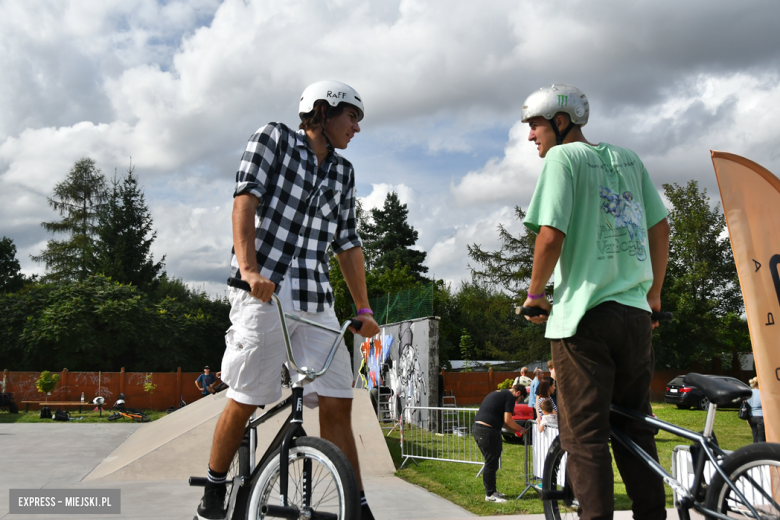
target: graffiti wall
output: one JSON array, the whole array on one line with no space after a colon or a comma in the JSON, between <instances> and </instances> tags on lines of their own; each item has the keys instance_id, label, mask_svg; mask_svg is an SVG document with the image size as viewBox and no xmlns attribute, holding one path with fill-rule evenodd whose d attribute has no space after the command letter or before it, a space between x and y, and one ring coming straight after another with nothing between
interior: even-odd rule
<instances>
[{"instance_id":1,"label":"graffiti wall","mask_svg":"<svg viewBox=\"0 0 780 520\"><path fill-rule=\"evenodd\" d=\"M438 396L439 353L438 348L438 320L431 318L425 318L380 326L380 334L372 338L355 337L353 372L356 377L356 387L370 390L380 386L386 387L392 390L391 400L393 413L397 418L403 409L409 406L437 406Z\"/></svg>"}]
</instances>

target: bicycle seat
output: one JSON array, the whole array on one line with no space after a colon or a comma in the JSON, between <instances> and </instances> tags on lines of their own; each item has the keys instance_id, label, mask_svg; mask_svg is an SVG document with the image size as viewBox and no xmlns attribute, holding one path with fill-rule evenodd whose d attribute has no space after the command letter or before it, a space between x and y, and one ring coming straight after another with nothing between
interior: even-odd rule
<instances>
[{"instance_id":1,"label":"bicycle seat","mask_svg":"<svg viewBox=\"0 0 780 520\"><path fill-rule=\"evenodd\" d=\"M735 400L741 398L749 398L752 394L751 388L737 386L722 379L713 378L697 373L689 373L684 378L684 383L697 387L701 390L711 403L720 406L731 404Z\"/></svg>"}]
</instances>

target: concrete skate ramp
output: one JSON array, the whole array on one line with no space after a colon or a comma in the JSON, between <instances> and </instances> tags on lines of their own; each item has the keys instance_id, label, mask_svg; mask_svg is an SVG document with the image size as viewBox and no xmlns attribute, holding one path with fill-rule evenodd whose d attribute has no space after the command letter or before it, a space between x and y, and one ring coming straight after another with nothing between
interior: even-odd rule
<instances>
[{"instance_id":1,"label":"concrete skate ramp","mask_svg":"<svg viewBox=\"0 0 780 520\"><path fill-rule=\"evenodd\" d=\"M223 392L199 400L159 420L142 425L95 468L83 481L185 480L190 476L205 476L215 427L227 401ZM389 476L394 474L395 469L367 391L354 389L352 423L362 474L367 477ZM262 455L290 412L286 410L258 427L258 458ZM304 428L309 436L319 436L319 410L304 408ZM285 391L284 398L291 392Z\"/></svg>"}]
</instances>

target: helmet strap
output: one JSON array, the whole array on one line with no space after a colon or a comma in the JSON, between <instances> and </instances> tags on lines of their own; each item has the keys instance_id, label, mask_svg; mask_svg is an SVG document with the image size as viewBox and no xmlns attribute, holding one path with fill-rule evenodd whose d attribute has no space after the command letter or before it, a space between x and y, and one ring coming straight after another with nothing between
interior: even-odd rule
<instances>
[{"instance_id":1,"label":"helmet strap","mask_svg":"<svg viewBox=\"0 0 780 520\"><path fill-rule=\"evenodd\" d=\"M335 149L331 143L326 133L325 127L328 120L331 114L335 107L329 105L324 115L323 121L321 124L321 133L326 141L327 147L329 151L334 151Z\"/></svg>"},{"instance_id":2,"label":"helmet strap","mask_svg":"<svg viewBox=\"0 0 780 520\"><path fill-rule=\"evenodd\" d=\"M555 135L556 139L557 145L562 145L566 137L573 127L573 123L570 123L567 128L560 132L558 128L557 129L557 124L555 120L555 116L549 120Z\"/></svg>"}]
</instances>

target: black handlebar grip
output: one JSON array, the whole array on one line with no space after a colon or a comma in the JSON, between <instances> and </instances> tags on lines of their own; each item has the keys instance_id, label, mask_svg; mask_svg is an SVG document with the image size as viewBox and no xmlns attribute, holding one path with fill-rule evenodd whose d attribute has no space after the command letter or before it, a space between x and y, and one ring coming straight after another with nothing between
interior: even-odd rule
<instances>
[{"instance_id":1,"label":"black handlebar grip","mask_svg":"<svg viewBox=\"0 0 780 520\"><path fill-rule=\"evenodd\" d=\"M350 319L350 326L354 328L355 330L359 331L363 325L362 321L352 318L354 319Z\"/></svg>"},{"instance_id":2,"label":"black handlebar grip","mask_svg":"<svg viewBox=\"0 0 780 520\"><path fill-rule=\"evenodd\" d=\"M540 316L544 315L548 315L547 311L541 308L537 307L520 307L520 315L532 317Z\"/></svg>"},{"instance_id":3,"label":"black handlebar grip","mask_svg":"<svg viewBox=\"0 0 780 520\"><path fill-rule=\"evenodd\" d=\"M196 477L192 476L190 477L189 478L189 485L192 486L196 486L205 487L209 480L205 477Z\"/></svg>"},{"instance_id":4,"label":"black handlebar grip","mask_svg":"<svg viewBox=\"0 0 780 520\"><path fill-rule=\"evenodd\" d=\"M246 291L251 293L251 286L246 281L231 277L227 279L227 284L232 287Z\"/></svg>"},{"instance_id":5,"label":"black handlebar grip","mask_svg":"<svg viewBox=\"0 0 780 520\"><path fill-rule=\"evenodd\" d=\"M653 312L651 316L651 320L654 321L671 321L673 318L673 313L669 312Z\"/></svg>"}]
</instances>

